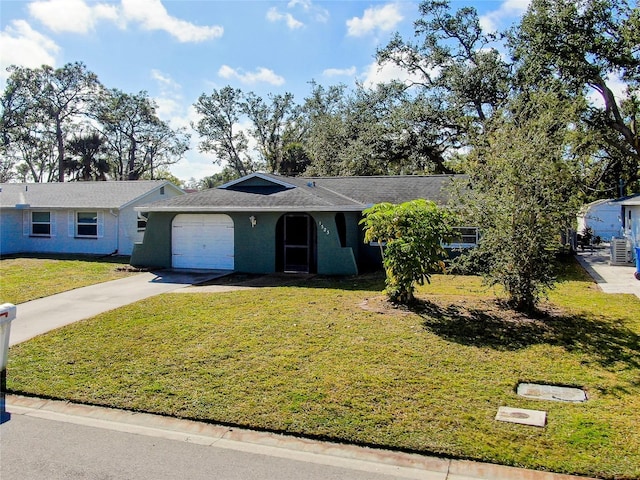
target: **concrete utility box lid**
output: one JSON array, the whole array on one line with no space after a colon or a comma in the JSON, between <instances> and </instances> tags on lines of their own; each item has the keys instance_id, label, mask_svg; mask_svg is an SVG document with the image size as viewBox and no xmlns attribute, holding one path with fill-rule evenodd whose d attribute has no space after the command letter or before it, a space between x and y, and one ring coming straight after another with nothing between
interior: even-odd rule
<instances>
[{"instance_id":1,"label":"concrete utility box lid","mask_svg":"<svg viewBox=\"0 0 640 480\"><path fill-rule=\"evenodd\" d=\"M507 407L499 407L498 412L495 418L496 420L506 422L542 427L546 426L546 412L542 411Z\"/></svg>"},{"instance_id":2,"label":"concrete utility box lid","mask_svg":"<svg viewBox=\"0 0 640 480\"><path fill-rule=\"evenodd\" d=\"M585 391L579 388L527 383L519 383L517 390L517 394L524 397L545 400L568 402L585 402L587 398Z\"/></svg>"}]
</instances>

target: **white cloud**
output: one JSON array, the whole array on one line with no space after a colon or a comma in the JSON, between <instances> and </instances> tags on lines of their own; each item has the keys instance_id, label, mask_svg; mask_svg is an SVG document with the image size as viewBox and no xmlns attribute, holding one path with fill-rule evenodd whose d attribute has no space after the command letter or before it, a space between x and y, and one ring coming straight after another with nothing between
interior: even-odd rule
<instances>
[{"instance_id":1,"label":"white cloud","mask_svg":"<svg viewBox=\"0 0 640 480\"><path fill-rule=\"evenodd\" d=\"M285 79L269 69L260 66L255 72L247 72L245 73L240 70L234 69L227 65L223 65L218 72L219 76L228 80L231 79L237 79L242 83L251 85L259 83L266 83L277 86L283 85L285 83Z\"/></svg>"},{"instance_id":2,"label":"white cloud","mask_svg":"<svg viewBox=\"0 0 640 480\"><path fill-rule=\"evenodd\" d=\"M304 12L313 17L316 21L323 22L327 22L330 16L329 12L327 9L314 5L311 0L290 0L287 5L288 8L293 8L300 7Z\"/></svg>"},{"instance_id":3,"label":"white cloud","mask_svg":"<svg viewBox=\"0 0 640 480\"><path fill-rule=\"evenodd\" d=\"M409 85L415 83L423 82L424 80L420 74L412 74L391 62L386 62L382 65L376 62L374 62L367 67L362 77L362 82L365 87L372 88L381 83L388 83L392 81L399 81ZM437 76L437 70L432 70L431 74Z\"/></svg>"},{"instance_id":4,"label":"white cloud","mask_svg":"<svg viewBox=\"0 0 640 480\"><path fill-rule=\"evenodd\" d=\"M479 18L480 25L485 33L494 32L498 30L507 22L511 23L519 18L526 12L531 0L504 0L498 9L494 10L483 15Z\"/></svg>"},{"instance_id":5,"label":"white cloud","mask_svg":"<svg viewBox=\"0 0 640 480\"><path fill-rule=\"evenodd\" d=\"M0 45L2 45L2 55L0 55L0 79L6 79L8 75L5 69L11 65L17 65L30 68L37 68L44 64L52 66L56 65L56 55L60 51L60 47L51 39L32 29L30 25L24 20L13 20L0 34Z\"/></svg>"},{"instance_id":6,"label":"white cloud","mask_svg":"<svg viewBox=\"0 0 640 480\"><path fill-rule=\"evenodd\" d=\"M97 21L104 19L112 21L118 21L118 13L116 5L98 4L91 6L87 5L84 0L45 0L31 3L28 5L29 13L47 27L55 32L69 32L83 34L93 30Z\"/></svg>"},{"instance_id":7,"label":"white cloud","mask_svg":"<svg viewBox=\"0 0 640 480\"><path fill-rule=\"evenodd\" d=\"M168 75L154 68L151 72L151 78L156 81L160 92L159 96L154 98L158 107L157 112L159 117L164 120L168 121L171 126L175 128L189 126L188 122L183 117L183 104L182 87Z\"/></svg>"},{"instance_id":8,"label":"white cloud","mask_svg":"<svg viewBox=\"0 0 640 480\"><path fill-rule=\"evenodd\" d=\"M156 69L151 69L151 78L157 81L160 86L162 91L180 91L181 87L178 83L173 80L169 75L162 72Z\"/></svg>"},{"instance_id":9,"label":"white cloud","mask_svg":"<svg viewBox=\"0 0 640 480\"><path fill-rule=\"evenodd\" d=\"M156 112L159 118L169 123L172 128L189 127L188 122L186 125L180 114L182 110L183 106L177 99L162 96L160 97L155 97L154 100L157 106Z\"/></svg>"},{"instance_id":10,"label":"white cloud","mask_svg":"<svg viewBox=\"0 0 640 480\"><path fill-rule=\"evenodd\" d=\"M290 0L287 5L289 8L293 8L297 6L298 5L302 6L305 9L309 9L311 6L312 2L309 0Z\"/></svg>"},{"instance_id":11,"label":"white cloud","mask_svg":"<svg viewBox=\"0 0 640 480\"><path fill-rule=\"evenodd\" d=\"M323 70L323 76L327 77L344 76L355 76L356 72L356 66L351 66L353 67L342 69L331 68Z\"/></svg>"},{"instance_id":12,"label":"white cloud","mask_svg":"<svg viewBox=\"0 0 640 480\"><path fill-rule=\"evenodd\" d=\"M139 22L144 29L151 30L160 30L165 31L181 42L199 42L214 38L220 38L223 34L223 28L220 26L198 26L186 21L170 16L160 0L122 0L122 9L125 20Z\"/></svg>"},{"instance_id":13,"label":"white cloud","mask_svg":"<svg viewBox=\"0 0 640 480\"><path fill-rule=\"evenodd\" d=\"M272 7L267 13L266 17L270 22L274 22L285 21L289 29L295 29L300 28L304 26L304 24L296 19L289 13L284 14L279 12L276 7Z\"/></svg>"},{"instance_id":14,"label":"white cloud","mask_svg":"<svg viewBox=\"0 0 640 480\"><path fill-rule=\"evenodd\" d=\"M375 31L392 31L403 18L399 10L399 4L388 4L380 7L370 8L365 10L363 17L355 17L347 21L348 35L353 36L360 37Z\"/></svg>"},{"instance_id":15,"label":"white cloud","mask_svg":"<svg viewBox=\"0 0 640 480\"><path fill-rule=\"evenodd\" d=\"M160 0L121 0L121 5L102 3L93 4L85 0L39 0L29 4L28 8L31 15L53 31L58 32L68 32L84 34L94 29L99 20L108 20L123 28L130 22L138 23L143 29L165 31L181 42L198 42L221 37L224 31L222 26L199 26L172 16L167 11Z\"/></svg>"}]
</instances>

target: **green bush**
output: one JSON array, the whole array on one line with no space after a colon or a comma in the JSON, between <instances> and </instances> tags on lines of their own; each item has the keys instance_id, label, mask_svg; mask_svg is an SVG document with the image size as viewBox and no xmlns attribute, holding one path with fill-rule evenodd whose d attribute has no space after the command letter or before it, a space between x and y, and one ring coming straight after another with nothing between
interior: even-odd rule
<instances>
[{"instance_id":1,"label":"green bush","mask_svg":"<svg viewBox=\"0 0 640 480\"><path fill-rule=\"evenodd\" d=\"M444 210L439 208L434 202L419 199L396 205L388 203L377 204L364 211L364 217L361 222L365 227L365 242L378 242L382 251L383 263L386 273L386 292L392 302L407 304L413 302L415 286L428 282L431 273L444 270L443 259L448 256L441 243L452 235L449 223L449 214Z\"/></svg>"}]
</instances>

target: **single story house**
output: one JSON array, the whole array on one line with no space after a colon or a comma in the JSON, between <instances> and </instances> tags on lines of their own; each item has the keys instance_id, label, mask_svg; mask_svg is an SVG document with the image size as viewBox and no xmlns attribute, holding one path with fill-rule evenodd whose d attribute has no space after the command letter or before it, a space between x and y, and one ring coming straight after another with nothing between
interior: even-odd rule
<instances>
[{"instance_id":1,"label":"single story house","mask_svg":"<svg viewBox=\"0 0 640 480\"><path fill-rule=\"evenodd\" d=\"M604 241L608 242L614 237L620 237L622 234L622 208L620 204L613 199L602 199L590 203L582 207L577 216L577 233L582 235L586 228L591 228L594 237L599 237Z\"/></svg>"},{"instance_id":2,"label":"single story house","mask_svg":"<svg viewBox=\"0 0 640 480\"><path fill-rule=\"evenodd\" d=\"M182 195L183 191L169 182L163 180L145 181L71 182L65 183L0 183L0 255L24 253L99 254L131 255L134 242L142 240L147 219L135 210L136 206Z\"/></svg>"},{"instance_id":3,"label":"single story house","mask_svg":"<svg viewBox=\"0 0 640 480\"><path fill-rule=\"evenodd\" d=\"M634 259L636 256L636 248L640 248L640 194L616 201L618 204L622 206L622 225L624 237L629 241L631 248L631 255Z\"/></svg>"},{"instance_id":4,"label":"single story house","mask_svg":"<svg viewBox=\"0 0 640 480\"><path fill-rule=\"evenodd\" d=\"M135 208L149 216L143 242L134 246L131 265L143 267L194 269L222 269L250 273L297 272L342 275L349 275L380 267L379 246L363 244L362 211L371 205L382 202L399 203L419 198L430 200L443 205L448 202L453 175L418 176L326 177L289 177L260 173L254 173L218 187ZM461 232L461 242L475 243L478 235L474 228Z\"/></svg>"}]
</instances>

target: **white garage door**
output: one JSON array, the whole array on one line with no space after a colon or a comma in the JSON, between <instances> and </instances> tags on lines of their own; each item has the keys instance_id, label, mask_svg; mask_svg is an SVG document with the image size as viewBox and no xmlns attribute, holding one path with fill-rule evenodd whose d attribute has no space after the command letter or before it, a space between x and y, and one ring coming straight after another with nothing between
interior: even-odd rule
<instances>
[{"instance_id":1,"label":"white garage door","mask_svg":"<svg viewBox=\"0 0 640 480\"><path fill-rule=\"evenodd\" d=\"M174 218L172 226L172 264L173 268L198 269L234 269L234 226L233 221L228 215L218 214L179 214Z\"/></svg>"}]
</instances>

